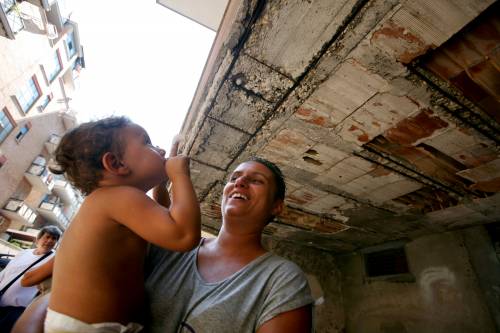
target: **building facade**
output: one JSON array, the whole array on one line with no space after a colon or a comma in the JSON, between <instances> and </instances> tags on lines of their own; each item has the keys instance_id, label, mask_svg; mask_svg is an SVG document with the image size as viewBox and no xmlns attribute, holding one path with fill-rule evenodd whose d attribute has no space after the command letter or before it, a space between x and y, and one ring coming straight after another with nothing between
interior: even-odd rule
<instances>
[{"instance_id":1,"label":"building facade","mask_svg":"<svg viewBox=\"0 0 500 333\"><path fill-rule=\"evenodd\" d=\"M0 246L3 253L17 250L19 246L29 246L40 227L47 224L52 224L65 229L78 208L82 198L63 177L51 174L48 169L48 164L62 134L76 124L76 118L70 107L71 99L78 86L80 73L84 65L83 48L80 43L78 24L70 20L71 12L66 1L29 1L19 2L7 0L1 0L0 19L0 212Z\"/></svg>"}]
</instances>

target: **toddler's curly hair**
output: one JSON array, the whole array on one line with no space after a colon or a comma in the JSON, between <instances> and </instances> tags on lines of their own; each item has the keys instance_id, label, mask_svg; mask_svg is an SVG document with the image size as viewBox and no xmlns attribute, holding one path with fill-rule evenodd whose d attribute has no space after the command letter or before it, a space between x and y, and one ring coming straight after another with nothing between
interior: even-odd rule
<instances>
[{"instance_id":1,"label":"toddler's curly hair","mask_svg":"<svg viewBox=\"0 0 500 333\"><path fill-rule=\"evenodd\" d=\"M89 194L98 187L98 184L102 177L102 172L104 169L102 162L103 155L107 152L112 152L121 158L124 148L120 135L120 131L133 123L127 118L122 116L118 117L114 116L95 121L83 123L67 132L62 138L55 152L55 159L57 166L49 168L52 173L59 174L65 174L68 180L85 195Z\"/></svg>"}]
</instances>

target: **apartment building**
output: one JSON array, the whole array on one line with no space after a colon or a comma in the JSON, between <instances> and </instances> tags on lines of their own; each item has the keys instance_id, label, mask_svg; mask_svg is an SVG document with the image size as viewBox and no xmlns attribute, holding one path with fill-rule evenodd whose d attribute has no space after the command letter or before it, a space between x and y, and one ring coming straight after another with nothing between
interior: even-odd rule
<instances>
[{"instance_id":1,"label":"apartment building","mask_svg":"<svg viewBox=\"0 0 500 333\"><path fill-rule=\"evenodd\" d=\"M0 0L0 252L4 253L18 250L18 245L29 246L40 227L49 224L65 229L81 203L81 197L63 177L51 174L48 169L48 164L62 134L77 123L70 104L72 97L78 86L80 73L85 64L77 23L71 20L71 9L67 1L36 0L19 2L12 0Z\"/></svg>"}]
</instances>

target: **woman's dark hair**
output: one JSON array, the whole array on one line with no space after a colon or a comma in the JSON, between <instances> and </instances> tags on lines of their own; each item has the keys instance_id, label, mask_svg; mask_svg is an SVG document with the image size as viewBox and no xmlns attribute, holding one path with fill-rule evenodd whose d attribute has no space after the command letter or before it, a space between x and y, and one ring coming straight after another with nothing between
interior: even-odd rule
<instances>
[{"instance_id":1,"label":"woman's dark hair","mask_svg":"<svg viewBox=\"0 0 500 333\"><path fill-rule=\"evenodd\" d=\"M84 123L66 133L62 138L55 152L56 167L49 167L50 171L56 174L65 174L72 184L80 190L85 195L89 194L98 187L98 183L101 179L104 168L102 164L102 158L105 153L111 152L120 157L122 155L124 147L122 147L120 137L120 131L133 123L126 117L109 117L100 120Z\"/></svg>"},{"instance_id":2,"label":"woman's dark hair","mask_svg":"<svg viewBox=\"0 0 500 333\"><path fill-rule=\"evenodd\" d=\"M253 161L262 164L268 168L272 173L273 174L276 185L276 189L277 189L275 197L284 201L286 189L286 185L284 179L284 177L281 171L278 166L271 162L263 158L257 157L255 156L251 158L250 157L249 161Z\"/></svg>"},{"instance_id":3,"label":"woman's dark hair","mask_svg":"<svg viewBox=\"0 0 500 333\"><path fill-rule=\"evenodd\" d=\"M40 229L36 239L38 240L42 238L45 234L48 234L55 238L57 241L61 237L62 233L60 229L58 227L50 225L51 226L46 226Z\"/></svg>"}]
</instances>

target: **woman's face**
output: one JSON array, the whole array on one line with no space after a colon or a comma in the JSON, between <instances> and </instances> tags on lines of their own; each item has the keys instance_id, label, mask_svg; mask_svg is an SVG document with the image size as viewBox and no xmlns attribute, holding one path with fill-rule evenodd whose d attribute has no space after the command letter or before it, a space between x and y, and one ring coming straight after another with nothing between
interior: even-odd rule
<instances>
[{"instance_id":1,"label":"woman's face","mask_svg":"<svg viewBox=\"0 0 500 333\"><path fill-rule=\"evenodd\" d=\"M58 239L54 236L48 233L44 233L36 242L36 248L38 252L43 254L48 252L52 250L56 244Z\"/></svg>"},{"instance_id":2,"label":"woman's face","mask_svg":"<svg viewBox=\"0 0 500 333\"><path fill-rule=\"evenodd\" d=\"M262 221L265 225L271 216L277 215L281 212L283 203L281 199L276 199L276 183L273 173L264 165L258 162L252 161L241 163L230 176L224 188L222 202L222 214L224 218L235 217L249 219L253 222Z\"/></svg>"}]
</instances>

